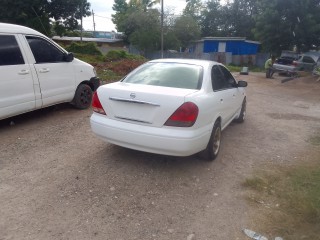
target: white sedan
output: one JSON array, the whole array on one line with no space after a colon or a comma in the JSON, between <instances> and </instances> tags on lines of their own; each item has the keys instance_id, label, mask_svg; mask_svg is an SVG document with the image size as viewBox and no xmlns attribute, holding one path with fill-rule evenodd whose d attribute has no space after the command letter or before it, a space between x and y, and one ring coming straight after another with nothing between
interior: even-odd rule
<instances>
[{"instance_id":1,"label":"white sedan","mask_svg":"<svg viewBox=\"0 0 320 240\"><path fill-rule=\"evenodd\" d=\"M160 59L147 62L140 66L118 82L108 84L100 86L94 94L92 103L93 113L90 119L92 131L99 137L108 142L128 148L153 153L176 156L188 156L200 152L206 159L211 160L215 159L219 152L221 140L221 132L233 120L243 123L246 113L246 99L245 88L248 82L242 81L236 81L230 72L221 64L211 61L187 59Z\"/></svg>"}]
</instances>

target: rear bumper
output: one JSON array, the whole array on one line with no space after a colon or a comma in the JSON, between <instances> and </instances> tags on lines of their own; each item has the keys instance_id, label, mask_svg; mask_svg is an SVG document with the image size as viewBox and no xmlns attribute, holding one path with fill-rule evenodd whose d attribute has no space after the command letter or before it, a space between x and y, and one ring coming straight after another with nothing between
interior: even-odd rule
<instances>
[{"instance_id":1,"label":"rear bumper","mask_svg":"<svg viewBox=\"0 0 320 240\"><path fill-rule=\"evenodd\" d=\"M273 64L272 69L277 72L284 73L295 73L297 70L297 68L292 66L283 65L279 64Z\"/></svg>"},{"instance_id":2,"label":"rear bumper","mask_svg":"<svg viewBox=\"0 0 320 240\"><path fill-rule=\"evenodd\" d=\"M211 127L209 126L203 128L197 129L166 127L161 128L139 125L113 120L97 113L93 113L90 119L91 129L97 136L105 141L128 148L152 153L175 156L189 156L205 149L209 140L211 133Z\"/></svg>"}]
</instances>

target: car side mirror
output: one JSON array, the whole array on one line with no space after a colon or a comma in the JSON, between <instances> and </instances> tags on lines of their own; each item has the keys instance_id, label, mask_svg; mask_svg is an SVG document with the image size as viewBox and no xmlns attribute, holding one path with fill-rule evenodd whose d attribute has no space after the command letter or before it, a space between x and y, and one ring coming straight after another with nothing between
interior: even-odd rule
<instances>
[{"instance_id":1,"label":"car side mirror","mask_svg":"<svg viewBox=\"0 0 320 240\"><path fill-rule=\"evenodd\" d=\"M72 62L74 58L73 53L68 53L64 55L64 58L66 62Z\"/></svg>"},{"instance_id":2,"label":"car side mirror","mask_svg":"<svg viewBox=\"0 0 320 240\"><path fill-rule=\"evenodd\" d=\"M240 87L247 87L248 85L249 84L245 81L240 80L240 82L239 80L237 86Z\"/></svg>"}]
</instances>

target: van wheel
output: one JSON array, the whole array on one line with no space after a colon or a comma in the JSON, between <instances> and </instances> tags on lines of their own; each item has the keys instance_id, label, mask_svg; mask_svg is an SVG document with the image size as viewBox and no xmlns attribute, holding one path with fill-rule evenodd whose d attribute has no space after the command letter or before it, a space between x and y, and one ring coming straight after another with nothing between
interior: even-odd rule
<instances>
[{"instance_id":1,"label":"van wheel","mask_svg":"<svg viewBox=\"0 0 320 240\"><path fill-rule=\"evenodd\" d=\"M80 84L77 89L74 98L73 103L76 108L80 109L84 109L88 108L91 104L92 98L93 92L92 94L92 90L89 85L84 84Z\"/></svg>"},{"instance_id":2,"label":"van wheel","mask_svg":"<svg viewBox=\"0 0 320 240\"><path fill-rule=\"evenodd\" d=\"M240 123L244 122L246 115L246 98L244 98L241 109L239 117L234 120L239 123Z\"/></svg>"},{"instance_id":3,"label":"van wheel","mask_svg":"<svg viewBox=\"0 0 320 240\"><path fill-rule=\"evenodd\" d=\"M212 161L217 157L220 150L221 140L221 129L220 122L216 121L213 127L212 133L206 149L201 153L202 156L205 160Z\"/></svg>"}]
</instances>

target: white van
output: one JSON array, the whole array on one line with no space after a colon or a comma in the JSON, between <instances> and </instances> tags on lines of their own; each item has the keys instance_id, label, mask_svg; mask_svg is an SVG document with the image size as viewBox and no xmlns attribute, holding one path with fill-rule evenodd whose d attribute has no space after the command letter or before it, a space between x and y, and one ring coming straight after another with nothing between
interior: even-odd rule
<instances>
[{"instance_id":1,"label":"white van","mask_svg":"<svg viewBox=\"0 0 320 240\"><path fill-rule=\"evenodd\" d=\"M12 24L0 23L0 120L6 118L26 112L64 102L71 102L76 108L83 109L88 108L91 104L92 94L98 87L100 83L93 66L73 57L73 53L69 53L54 42L42 34L30 28Z\"/></svg>"}]
</instances>

